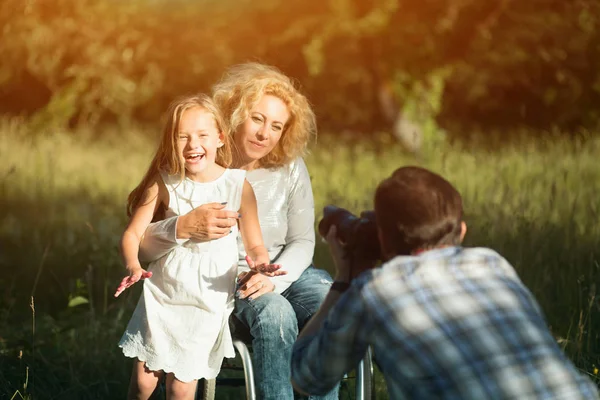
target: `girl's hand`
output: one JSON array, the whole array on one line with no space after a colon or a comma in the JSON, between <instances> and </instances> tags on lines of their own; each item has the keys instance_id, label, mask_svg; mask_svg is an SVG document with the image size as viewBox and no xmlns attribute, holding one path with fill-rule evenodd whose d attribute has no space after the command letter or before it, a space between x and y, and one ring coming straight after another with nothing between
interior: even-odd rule
<instances>
[{"instance_id":1,"label":"girl's hand","mask_svg":"<svg viewBox=\"0 0 600 400\"><path fill-rule=\"evenodd\" d=\"M245 259L251 271L254 271L270 277L283 275L287 274L287 271L281 271L281 264L277 264L261 263L257 264L248 256L246 256Z\"/></svg>"},{"instance_id":2,"label":"girl's hand","mask_svg":"<svg viewBox=\"0 0 600 400\"><path fill-rule=\"evenodd\" d=\"M121 293L141 279L151 278L152 272L145 271L140 265L135 266L126 268L130 271L129 276L125 277L121 282L114 295L114 297L118 297Z\"/></svg>"}]
</instances>

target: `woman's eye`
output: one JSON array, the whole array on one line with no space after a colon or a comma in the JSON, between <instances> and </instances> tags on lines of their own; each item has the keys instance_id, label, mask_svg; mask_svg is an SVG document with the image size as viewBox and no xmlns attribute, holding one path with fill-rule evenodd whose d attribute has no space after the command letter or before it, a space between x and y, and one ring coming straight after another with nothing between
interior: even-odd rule
<instances>
[{"instance_id":1,"label":"woman's eye","mask_svg":"<svg viewBox=\"0 0 600 400\"><path fill-rule=\"evenodd\" d=\"M254 122L258 122L259 123L263 121L258 117L254 116L253 116L252 119Z\"/></svg>"},{"instance_id":2,"label":"woman's eye","mask_svg":"<svg viewBox=\"0 0 600 400\"><path fill-rule=\"evenodd\" d=\"M272 129L275 131L281 131L282 129L282 127L277 125L275 127L274 125Z\"/></svg>"}]
</instances>

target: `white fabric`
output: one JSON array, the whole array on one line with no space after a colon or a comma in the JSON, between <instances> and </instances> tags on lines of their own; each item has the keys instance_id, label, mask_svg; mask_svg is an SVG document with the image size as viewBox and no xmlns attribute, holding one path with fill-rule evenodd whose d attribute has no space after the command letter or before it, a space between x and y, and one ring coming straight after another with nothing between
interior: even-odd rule
<instances>
[{"instance_id":1,"label":"white fabric","mask_svg":"<svg viewBox=\"0 0 600 400\"><path fill-rule=\"evenodd\" d=\"M119 345L126 357L135 357L146 362L147 367L154 371L161 370L174 373L176 378L185 382L201 378L214 379L219 372L223 357L235 357L228 321L234 305L234 293L238 259L236 238L238 228L234 225L232 234L220 239L201 243L187 241L150 264L148 270L153 272L153 277L145 280L142 295ZM170 195L167 217L184 214L196 207L209 202L227 202L227 209L236 211L240 209L242 191L245 178L245 171L228 169L213 182L200 183L185 179L180 182L178 177L161 175Z\"/></svg>"},{"instance_id":2,"label":"white fabric","mask_svg":"<svg viewBox=\"0 0 600 400\"><path fill-rule=\"evenodd\" d=\"M315 247L314 208L314 202L311 181L306 165L302 158L298 158L288 165L275 169L255 169L247 173L247 179L252 186L257 199L259 219L264 243L268 251L271 262L280 264L288 274L270 278L275 285L275 292L281 293L297 280L304 271L312 262ZM245 254L242 240L238 236L238 247L239 255L238 272L249 270L244 258Z\"/></svg>"},{"instance_id":3,"label":"white fabric","mask_svg":"<svg viewBox=\"0 0 600 400\"><path fill-rule=\"evenodd\" d=\"M264 243L272 262L281 264L287 275L270 278L275 285L275 292L282 293L297 279L312 262L315 244L314 215L314 201L310 177L303 158L298 158L288 165L272 169L257 169L248 172L246 178L253 188L257 199L259 220ZM166 252L180 244L181 240L176 239L176 228L177 216L150 224L140 247L140 259L149 261L162 256ZM239 272L248 270L242 241L238 237L239 263Z\"/></svg>"}]
</instances>

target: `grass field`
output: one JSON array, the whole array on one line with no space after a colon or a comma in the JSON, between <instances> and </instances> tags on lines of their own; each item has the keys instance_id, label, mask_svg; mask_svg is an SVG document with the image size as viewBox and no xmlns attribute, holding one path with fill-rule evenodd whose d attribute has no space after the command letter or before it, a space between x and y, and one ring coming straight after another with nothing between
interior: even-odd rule
<instances>
[{"instance_id":1,"label":"grass field","mask_svg":"<svg viewBox=\"0 0 600 400\"><path fill-rule=\"evenodd\" d=\"M32 132L12 121L0 123L0 340L0 398L110 399L125 396L131 362L125 359L116 346L139 296L139 287L116 300L111 296L123 272L116 247L125 222L125 198L142 176L154 150L155 136L139 132L107 131L100 137L89 132ZM600 181L600 139L574 140L561 139L524 141L493 151L454 145L427 151L418 158L404 153L398 145L380 140L349 144L322 137L307 158L319 217L323 206L331 203L357 211L371 207L371 194L377 183L400 165L419 164L442 174L459 188L464 198L468 231L466 245L493 247L507 258L539 300L555 337L581 370L597 380L600 366ZM315 258L317 266L332 270L326 248L318 242ZM218 398L240 398L239 392L219 391ZM378 374L378 398L385 398L385 384Z\"/></svg>"}]
</instances>

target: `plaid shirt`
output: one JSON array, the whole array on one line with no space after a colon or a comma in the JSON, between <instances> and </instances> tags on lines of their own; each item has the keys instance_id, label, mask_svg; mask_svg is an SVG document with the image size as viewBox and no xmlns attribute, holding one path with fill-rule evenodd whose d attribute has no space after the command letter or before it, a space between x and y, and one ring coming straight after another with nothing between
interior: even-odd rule
<instances>
[{"instance_id":1,"label":"plaid shirt","mask_svg":"<svg viewBox=\"0 0 600 400\"><path fill-rule=\"evenodd\" d=\"M496 252L483 248L448 247L429 251L413 257L396 257L379 268L366 272L354 281L330 312L317 335L301 338L295 343L292 359L292 377L298 388L313 394L326 394L345 373L354 368L364 356L367 346L371 346L377 363L385 377L390 399L599 399L597 387L587 378L580 374L558 346L548 329L539 306L531 293L523 284L510 264Z\"/></svg>"}]
</instances>

